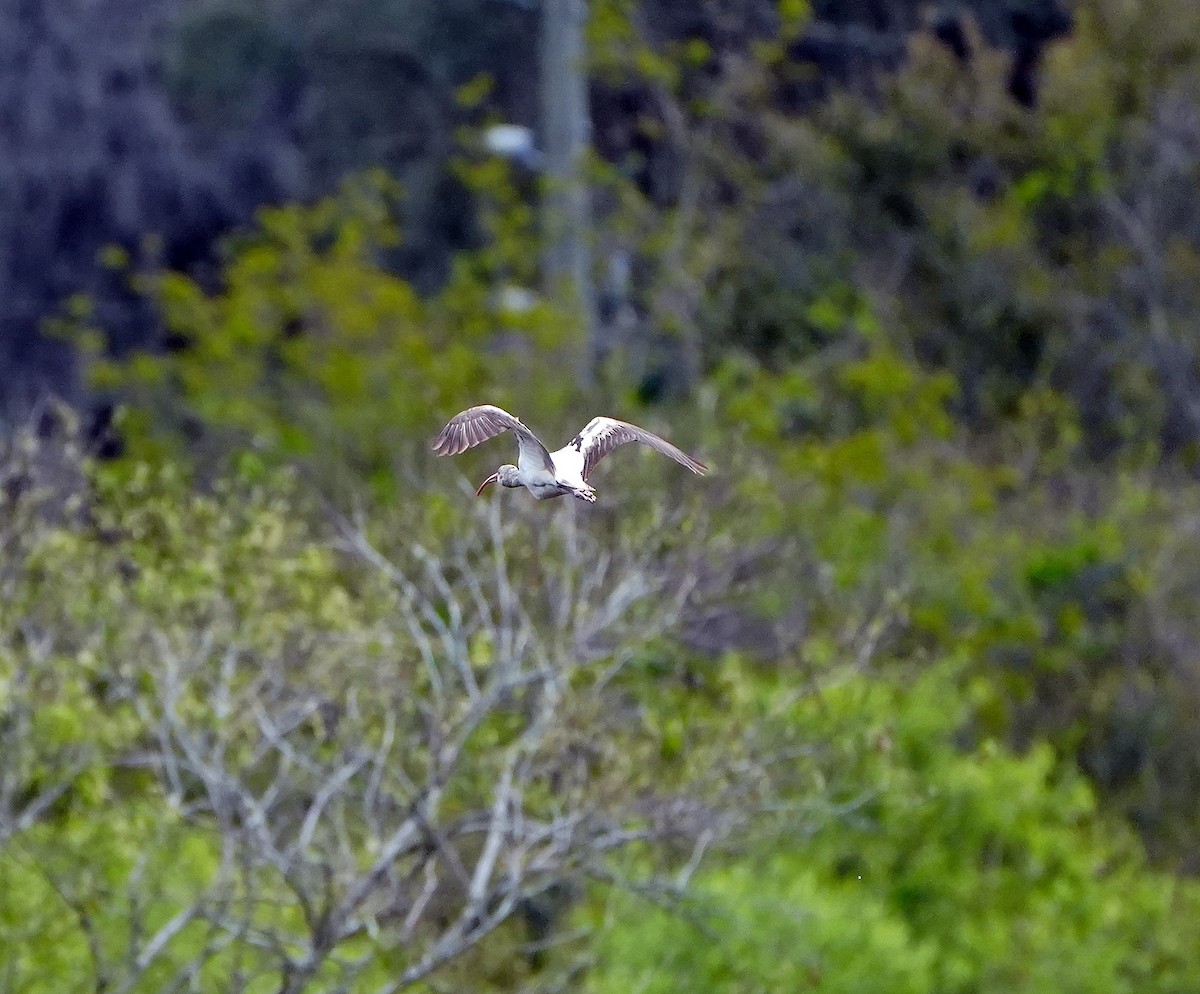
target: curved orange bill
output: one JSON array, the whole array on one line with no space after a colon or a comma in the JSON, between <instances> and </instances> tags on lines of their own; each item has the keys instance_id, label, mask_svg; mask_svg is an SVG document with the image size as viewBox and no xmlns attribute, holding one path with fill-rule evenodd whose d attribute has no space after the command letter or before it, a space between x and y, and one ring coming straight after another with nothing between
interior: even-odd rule
<instances>
[{"instance_id":1,"label":"curved orange bill","mask_svg":"<svg viewBox=\"0 0 1200 994\"><path fill-rule=\"evenodd\" d=\"M494 473L482 482L477 490L476 495L477 497L481 495L484 489L490 484L494 483L498 478L498 472Z\"/></svg>"}]
</instances>

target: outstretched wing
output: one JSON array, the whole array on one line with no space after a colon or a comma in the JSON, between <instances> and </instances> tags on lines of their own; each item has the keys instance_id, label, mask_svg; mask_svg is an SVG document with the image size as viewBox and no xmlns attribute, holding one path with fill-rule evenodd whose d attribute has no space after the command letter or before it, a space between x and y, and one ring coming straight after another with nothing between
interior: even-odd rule
<instances>
[{"instance_id":1,"label":"outstretched wing","mask_svg":"<svg viewBox=\"0 0 1200 994\"><path fill-rule=\"evenodd\" d=\"M606 417L598 417L589 422L560 452L571 457L571 461L577 464L582 461L580 472L581 478L586 481L594 468L604 457L618 447L629 442L640 442L667 456L695 473L703 475L707 471L707 467L659 436L636 425Z\"/></svg>"},{"instance_id":2,"label":"outstretched wing","mask_svg":"<svg viewBox=\"0 0 1200 994\"><path fill-rule=\"evenodd\" d=\"M455 455L511 429L516 435L520 452L518 463L521 469L540 468L554 474L554 465L544 445L519 419L498 407L490 405L480 405L463 411L450 420L430 445L437 455Z\"/></svg>"}]
</instances>

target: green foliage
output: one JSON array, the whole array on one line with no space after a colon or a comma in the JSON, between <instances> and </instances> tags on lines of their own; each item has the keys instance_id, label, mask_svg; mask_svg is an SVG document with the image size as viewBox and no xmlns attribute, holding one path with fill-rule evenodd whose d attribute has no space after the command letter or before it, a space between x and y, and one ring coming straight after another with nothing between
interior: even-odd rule
<instances>
[{"instance_id":1,"label":"green foliage","mask_svg":"<svg viewBox=\"0 0 1200 994\"><path fill-rule=\"evenodd\" d=\"M128 968L127 961L139 940L135 930L146 929L152 936L207 887L218 866L217 841L210 834L185 825L178 812L161 799L133 798L102 789L86 802L76 801L69 812L60 812L54 821L9 840L0 859L0 881L7 898L0 906L0 931L5 939L5 951L0 957L13 988L32 992L93 989L96 984L118 980ZM141 990L154 990L170 984L178 966L203 945L206 927L199 921L183 924L172 940L172 957L149 965Z\"/></svg>"},{"instance_id":2,"label":"green foliage","mask_svg":"<svg viewBox=\"0 0 1200 994\"><path fill-rule=\"evenodd\" d=\"M529 402L539 397L560 405L564 390L531 390L571 354L570 320L547 302L520 313L503 310L496 293L510 281L525 286L532 272L529 233L532 218L497 165L463 166L479 192L489 243L478 253L460 258L446 287L433 298L422 298L409 283L384 269L385 254L398 243L399 191L379 173L348 181L338 195L310 207L291 205L262 211L257 229L229 243L229 260L215 293L182 273L164 272L139 276L138 285L156 300L167 328L181 343L175 351L139 354L117 362L95 355L90 374L96 387L120 390L134 405L124 427L137 439L161 442L188 430L214 428L261 452L339 464L386 487L401 459L410 460L431 428L430 411L456 411L465 396L514 405L521 396L526 417L539 413Z\"/></svg>"},{"instance_id":3,"label":"green foliage","mask_svg":"<svg viewBox=\"0 0 1200 994\"><path fill-rule=\"evenodd\" d=\"M1198 499L1191 486L1164 492L1143 469L1107 474L1081 471L1078 420L1058 395L1038 392L1023 403L1024 418L985 463L965 449L948 411L954 395L947 376L925 372L884 350L828 367L814 360L773 376L744 361L726 363L710 382L720 422L739 438L735 471L738 506L756 508L753 521L733 520L727 527L749 540L786 533L791 556L813 563L776 586L775 606L803 603L811 634L800 655L814 666L880 642L905 660L958 654L992 690L978 716L987 732L1024 746L1047 737L1061 758L1093 776L1102 797L1141 828L1156 857L1185 861L1189 798L1195 724L1185 717L1195 700L1178 675L1190 669L1167 632L1192 631L1194 612L1165 593L1168 588L1194 589L1195 556L1180 547L1175 531ZM858 646L830 637L832 631L857 632Z\"/></svg>"},{"instance_id":4,"label":"green foliage","mask_svg":"<svg viewBox=\"0 0 1200 994\"><path fill-rule=\"evenodd\" d=\"M456 166L481 244L454 259L442 288L421 294L391 266L410 217L393 181L356 177L321 203L276 207L227 244L213 282L164 271L138 274L177 350L111 358L90 328L95 383L122 396L133 458L44 485L36 444L0 468L0 659L1 831L0 974L31 990L110 984L151 935L165 939L129 988L275 989L286 958L309 990L377 989L412 967L418 934L402 935L422 865L399 860L380 876L403 886L347 925L327 958L312 894L332 909L381 850L382 822L413 810L446 745L427 730L470 719L465 762L438 795L442 818L425 847L450 862L479 858L481 808L514 754L532 769L520 824L548 824L578 798L595 798L605 826L684 831L695 811L757 815L738 829L611 857L599 842L522 896L526 924L507 921L442 976L454 989L553 987L543 968L579 981L570 955L582 945L593 991L1191 991L1200 985L1188 924L1200 910L1195 884L1146 866L1131 823L1160 867L1193 867L1200 743L1195 725L1200 493L1183 477L1195 355L1195 175L1186 155L1195 46L1161 37L1147 18L1196 17L1180 2L1081 5L1077 34L1047 54L1039 105L1022 110L1007 96L1008 55L977 43L970 67L920 32L898 72L810 107L790 100L787 51L811 14L807 3L766 4L778 33L673 36L637 2L591 4L592 71L597 81L641 102L627 159L594 165L599 243L632 254L637 332L617 341L592 398L562 372L579 367L579 321L550 301L513 309L505 290L536 286L539 251L533 198L498 160L468 156ZM634 398L660 367L695 402L661 418L675 439L718 465L705 482L623 455L596 474L612 482L595 510L522 504L518 493L467 506L418 452L447 415L482 399L511 406L537 428L574 430L583 399L638 421L658 415ZM366 748L392 783L388 803L364 815L364 779L351 774L293 864L229 858L228 830L202 776L214 764L257 801L286 773L281 831L291 831L341 762ZM708 846L689 893L669 912L597 887L572 916L600 933L560 947L537 908L582 867L600 882L683 865ZM476 719L469 688L529 662L561 675L562 721L543 744L522 753L538 699L521 688ZM258 74L290 70L288 51L256 48L253 21L227 19L231 52ZM187 775L142 760L185 733L204 758ZM247 940L213 951L211 920L233 900ZM369 553L326 517L349 490ZM196 109L221 109L232 90L187 89ZM486 114L487 78L460 91L463 109ZM437 887L433 912L451 918L459 896ZM501 443L456 465L495 464ZM159 933L197 900L205 913ZM614 626L605 597L631 597ZM95 318L78 299L71 320Z\"/></svg>"},{"instance_id":5,"label":"green foliage","mask_svg":"<svg viewBox=\"0 0 1200 994\"><path fill-rule=\"evenodd\" d=\"M1200 968L1190 950L1192 917L1200 910L1200 889L1145 870L1128 838L1096 815L1092 795L1078 777L1059 777L1050 751L1042 747L1018 758L990 739L964 748L964 711L955 668L939 664L911 682L859 676L804 700L785 716L804 736L827 743L823 772L846 799L842 811L813 831L802 823L760 846L750 858L709 868L686 900L672 910L657 910L634 896L618 897L609 905L589 990L666 992L684 990L757 992L816 989L842 992L1183 991L1200 983Z\"/></svg>"}]
</instances>

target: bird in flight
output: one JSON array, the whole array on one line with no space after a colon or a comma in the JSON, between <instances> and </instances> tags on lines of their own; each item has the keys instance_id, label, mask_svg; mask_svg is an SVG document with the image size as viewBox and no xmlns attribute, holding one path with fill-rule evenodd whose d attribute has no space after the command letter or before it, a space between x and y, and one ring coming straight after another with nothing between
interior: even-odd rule
<instances>
[{"instance_id":1,"label":"bird in flight","mask_svg":"<svg viewBox=\"0 0 1200 994\"><path fill-rule=\"evenodd\" d=\"M496 406L482 405L467 409L451 419L432 442L432 450L439 455L454 455L509 430L516 434L519 450L517 465L504 464L478 487L477 496L492 482L511 488L523 486L539 500L569 495L590 503L595 502L595 490L585 482L601 458L627 442L640 442L666 455L695 473L703 475L708 468L656 434L635 425L608 417L593 418L567 445L551 453L532 431L516 417Z\"/></svg>"}]
</instances>

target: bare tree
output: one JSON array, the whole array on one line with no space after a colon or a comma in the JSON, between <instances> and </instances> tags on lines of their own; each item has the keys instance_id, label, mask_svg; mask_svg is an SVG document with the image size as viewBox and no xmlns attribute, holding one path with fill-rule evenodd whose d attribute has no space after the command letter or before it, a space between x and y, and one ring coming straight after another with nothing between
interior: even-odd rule
<instances>
[{"instance_id":1,"label":"bare tree","mask_svg":"<svg viewBox=\"0 0 1200 994\"><path fill-rule=\"evenodd\" d=\"M391 993L425 980L506 926L529 922L529 951L543 948L551 931L534 917L591 881L610 884L624 878L613 856L634 843L661 869L639 883L656 893L677 894L708 852L745 820L753 777L744 776L743 744L726 740L697 769L658 783L658 740L624 675L630 661L695 621L699 595L714 582L702 551L670 540L670 527L602 540L594 517L584 529L573 510L547 518L506 514L500 502L479 502L468 539L439 552L413 541L377 542L365 520L340 520L334 541L359 597L384 608L349 626L305 625L265 637L232 595L207 599L178 618L139 612L136 595L121 608L117 644L86 620L79 635L31 615L19 647L29 679L21 700L34 701L38 671L95 637L117 655L100 668L127 674L122 701L137 714L139 730L109 760L115 768L153 778L160 816L145 836L146 851L105 899L125 920L117 939L96 917L95 896L79 882L82 863L56 860L50 847L28 849L87 939L96 990L186 990L216 975L230 991L269 983L281 992L366 986ZM78 780L66 751L51 758L60 780L45 780L46 757L24 764L5 727L6 771L0 782L0 830L18 841ZM150 881L152 863L184 838L199 839L214 863L198 882L168 894ZM82 767L96 765L95 749L77 755ZM6 634L0 651L18 651Z\"/></svg>"},{"instance_id":2,"label":"bare tree","mask_svg":"<svg viewBox=\"0 0 1200 994\"><path fill-rule=\"evenodd\" d=\"M678 626L697 575L646 551L626 560L604 554L566 514L542 532L530 551L543 567L540 590L518 590L509 568L509 549L520 531L493 503L476 518L485 549L461 549L446 560L415 544L408 564L393 562L374 547L363 527L344 525L340 543L390 582L399 598L396 629L370 633L392 649L372 662L365 643L343 653L341 672L305 679L306 665L298 659L241 660L237 646L159 637L162 671L155 715L162 772L197 818L211 819L222 837L223 864L210 894L187 913L209 920L215 943L246 935L271 948L281 991L299 991L321 970L352 976L380 951L401 951L401 965L382 990L403 990L470 949L529 901L566 879L606 874L607 855L629 843L672 840L692 863L737 820L727 804L633 784L616 747L637 707L613 708L612 687L630 651ZM291 927L263 933L263 905L283 899L303 911ZM199 690L223 719L215 726L196 726L186 715ZM166 943L161 930L137 954L142 963Z\"/></svg>"}]
</instances>

